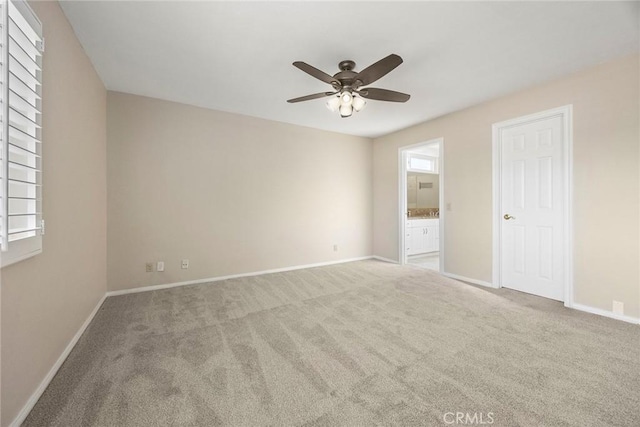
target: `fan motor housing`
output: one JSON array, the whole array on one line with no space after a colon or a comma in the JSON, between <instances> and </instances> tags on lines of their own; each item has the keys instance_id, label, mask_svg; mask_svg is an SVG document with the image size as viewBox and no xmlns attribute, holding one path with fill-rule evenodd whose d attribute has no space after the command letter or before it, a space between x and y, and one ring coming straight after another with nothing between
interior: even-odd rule
<instances>
[{"instance_id":1,"label":"fan motor housing","mask_svg":"<svg viewBox=\"0 0 640 427\"><path fill-rule=\"evenodd\" d=\"M334 89L338 90L343 89L348 89L354 86L354 81L353 79L358 73L352 70L355 68L356 64L353 60L344 60L339 62L338 66L341 71L332 76L342 84L339 86L333 85Z\"/></svg>"}]
</instances>

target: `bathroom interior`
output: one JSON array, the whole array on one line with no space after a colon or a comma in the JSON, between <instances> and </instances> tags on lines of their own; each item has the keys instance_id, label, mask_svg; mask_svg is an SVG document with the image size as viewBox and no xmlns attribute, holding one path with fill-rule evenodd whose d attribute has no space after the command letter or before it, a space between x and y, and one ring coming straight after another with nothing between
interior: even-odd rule
<instances>
[{"instance_id":1,"label":"bathroom interior","mask_svg":"<svg viewBox=\"0 0 640 427\"><path fill-rule=\"evenodd\" d=\"M440 271L440 223L439 219L440 213L440 203L439 144L429 144L408 153L407 164L407 222L405 227L406 261L409 264L437 271Z\"/></svg>"}]
</instances>

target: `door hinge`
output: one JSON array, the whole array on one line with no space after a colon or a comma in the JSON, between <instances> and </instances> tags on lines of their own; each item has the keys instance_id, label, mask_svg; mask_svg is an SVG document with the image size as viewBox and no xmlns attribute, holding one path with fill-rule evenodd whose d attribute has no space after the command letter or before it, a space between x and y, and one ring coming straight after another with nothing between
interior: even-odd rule
<instances>
[{"instance_id":1,"label":"door hinge","mask_svg":"<svg viewBox=\"0 0 640 427\"><path fill-rule=\"evenodd\" d=\"M40 229L41 235L44 235L45 233L45 220L43 219L41 220Z\"/></svg>"},{"instance_id":2,"label":"door hinge","mask_svg":"<svg viewBox=\"0 0 640 427\"><path fill-rule=\"evenodd\" d=\"M40 53L44 53L45 49L45 41L44 36L41 41L37 41L36 43L36 47L39 51Z\"/></svg>"}]
</instances>

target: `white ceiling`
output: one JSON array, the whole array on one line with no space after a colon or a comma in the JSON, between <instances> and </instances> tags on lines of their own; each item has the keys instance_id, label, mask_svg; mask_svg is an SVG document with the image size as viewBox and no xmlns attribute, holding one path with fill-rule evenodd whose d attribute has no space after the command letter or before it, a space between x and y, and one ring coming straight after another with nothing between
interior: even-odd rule
<instances>
[{"instance_id":1,"label":"white ceiling","mask_svg":"<svg viewBox=\"0 0 640 427\"><path fill-rule=\"evenodd\" d=\"M62 7L108 90L136 94L354 135L375 137L633 52L640 51L639 3L593 2L216 2L63 1ZM345 58L355 60L358 71L391 53L402 55L404 63L371 86L409 93L413 97L405 104L370 101L364 110L345 120L329 111L321 99L295 104L286 103L286 99L328 90L329 86L293 67L292 61L304 61L330 74L338 72L337 63Z\"/></svg>"}]
</instances>

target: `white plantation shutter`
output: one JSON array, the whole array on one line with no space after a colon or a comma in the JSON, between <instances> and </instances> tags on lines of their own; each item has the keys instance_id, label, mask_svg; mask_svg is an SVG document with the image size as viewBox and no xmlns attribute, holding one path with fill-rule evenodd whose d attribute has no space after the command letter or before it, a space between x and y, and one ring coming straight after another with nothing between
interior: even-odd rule
<instances>
[{"instance_id":1,"label":"white plantation shutter","mask_svg":"<svg viewBox=\"0 0 640 427\"><path fill-rule=\"evenodd\" d=\"M2 266L7 265L41 252L44 227L42 216L42 179L41 114L42 52L43 48L42 25L26 2L19 0L2 0L2 129L1 138L2 174L0 178L2 186L2 215L1 228Z\"/></svg>"}]
</instances>

